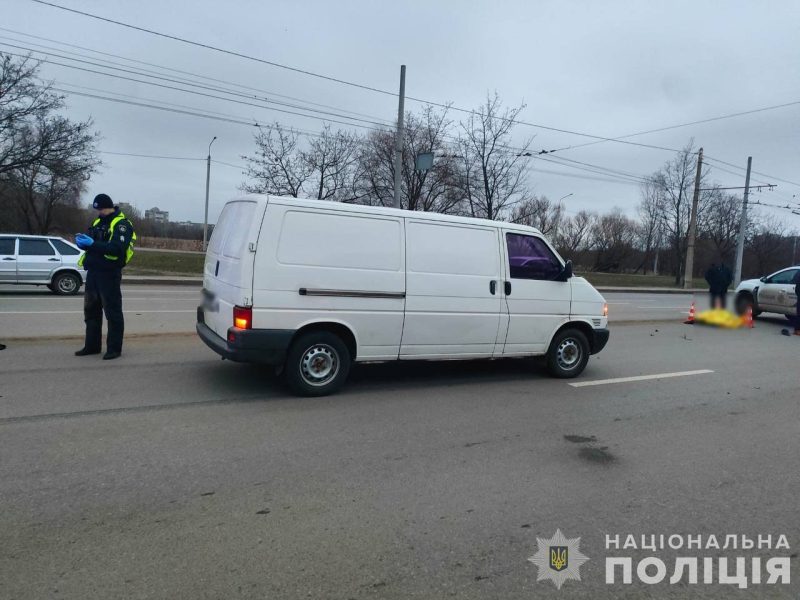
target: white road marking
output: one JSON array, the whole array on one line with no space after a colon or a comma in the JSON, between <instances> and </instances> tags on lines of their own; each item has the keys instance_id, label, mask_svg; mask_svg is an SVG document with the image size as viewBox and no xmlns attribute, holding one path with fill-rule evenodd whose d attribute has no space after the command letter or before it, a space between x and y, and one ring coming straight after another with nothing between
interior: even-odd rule
<instances>
[{"instance_id":1,"label":"white road marking","mask_svg":"<svg viewBox=\"0 0 800 600\"><path fill-rule=\"evenodd\" d=\"M77 311L0 311L0 315L20 315L57 314L83 314L83 310ZM126 315L135 314L148 314L171 313L196 313L196 309L192 310L139 310L132 309L123 311Z\"/></svg>"},{"instance_id":2,"label":"white road marking","mask_svg":"<svg viewBox=\"0 0 800 600\"><path fill-rule=\"evenodd\" d=\"M574 383L569 383L570 386L577 387L582 387L609 384L650 380L667 378L687 376L713 373L713 370L703 369L699 370L655 374L625 377L591 381L587 381Z\"/></svg>"}]
</instances>

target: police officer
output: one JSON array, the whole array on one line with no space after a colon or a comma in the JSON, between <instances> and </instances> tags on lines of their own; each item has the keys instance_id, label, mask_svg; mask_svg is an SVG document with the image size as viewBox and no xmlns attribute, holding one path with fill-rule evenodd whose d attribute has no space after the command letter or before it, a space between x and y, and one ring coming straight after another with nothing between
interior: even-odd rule
<instances>
[{"instance_id":1,"label":"police officer","mask_svg":"<svg viewBox=\"0 0 800 600\"><path fill-rule=\"evenodd\" d=\"M103 311L108 322L108 330L104 360L114 359L121 356L124 327L121 292L121 270L133 254L132 243L136 238L131 224L107 194L99 194L94 198L93 206L99 213L86 234L77 234L75 243L85 252L79 263L88 271L84 294L84 314L86 326L85 346L76 353L76 357L101 353Z\"/></svg>"}]
</instances>

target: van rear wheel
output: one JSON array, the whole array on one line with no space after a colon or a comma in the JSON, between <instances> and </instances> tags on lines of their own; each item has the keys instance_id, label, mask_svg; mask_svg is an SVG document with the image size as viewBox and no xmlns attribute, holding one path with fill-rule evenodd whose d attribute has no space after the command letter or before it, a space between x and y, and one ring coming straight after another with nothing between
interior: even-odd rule
<instances>
[{"instance_id":1,"label":"van rear wheel","mask_svg":"<svg viewBox=\"0 0 800 600\"><path fill-rule=\"evenodd\" d=\"M581 374L585 368L589 358L590 350L588 341L585 335L578 329L565 329L557 334L552 341L546 357L548 370L553 377L560 378L572 378Z\"/></svg>"},{"instance_id":2,"label":"van rear wheel","mask_svg":"<svg viewBox=\"0 0 800 600\"><path fill-rule=\"evenodd\" d=\"M343 341L335 334L325 331L316 331L301 335L292 344L287 355L285 374L287 383L293 393L303 396L325 396L336 392L342 387L349 373L351 361L349 350Z\"/></svg>"}]
</instances>

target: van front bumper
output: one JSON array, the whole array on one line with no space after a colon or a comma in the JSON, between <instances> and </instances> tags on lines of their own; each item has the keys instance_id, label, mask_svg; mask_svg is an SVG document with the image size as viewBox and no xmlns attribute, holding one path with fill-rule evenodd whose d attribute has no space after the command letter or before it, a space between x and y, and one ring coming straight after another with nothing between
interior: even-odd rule
<instances>
[{"instance_id":1,"label":"van front bumper","mask_svg":"<svg viewBox=\"0 0 800 600\"><path fill-rule=\"evenodd\" d=\"M290 330L256 329L245 330L234 327L228 328L226 340L218 335L203 322L202 309L199 308L196 329L199 336L206 345L222 357L235 362L268 364L269 365L282 365L285 361L287 351L295 332Z\"/></svg>"},{"instance_id":2,"label":"van front bumper","mask_svg":"<svg viewBox=\"0 0 800 600\"><path fill-rule=\"evenodd\" d=\"M602 329L593 329L593 334L589 340L590 346L590 354L596 354L603 350L609 340L610 332L608 328L604 328Z\"/></svg>"}]
</instances>

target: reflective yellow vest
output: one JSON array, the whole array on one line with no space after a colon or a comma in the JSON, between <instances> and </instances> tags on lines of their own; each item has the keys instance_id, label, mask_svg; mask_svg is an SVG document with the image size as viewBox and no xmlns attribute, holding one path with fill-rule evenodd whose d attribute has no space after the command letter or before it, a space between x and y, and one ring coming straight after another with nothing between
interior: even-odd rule
<instances>
[{"instance_id":1,"label":"reflective yellow vest","mask_svg":"<svg viewBox=\"0 0 800 600\"><path fill-rule=\"evenodd\" d=\"M137 239L136 233L132 229L132 234L130 242L127 247L125 259L125 266L129 263L134 253L134 244ZM108 241L110 241L113 236L114 230L116 226L121 220L126 219L125 215L121 211L110 223L108 231ZM78 261L78 266L83 266L86 253L84 252L80 257ZM104 258L113 261L117 261L119 257L112 255L104 255ZM99 224L100 219L99 217L92 222L93 227Z\"/></svg>"}]
</instances>

